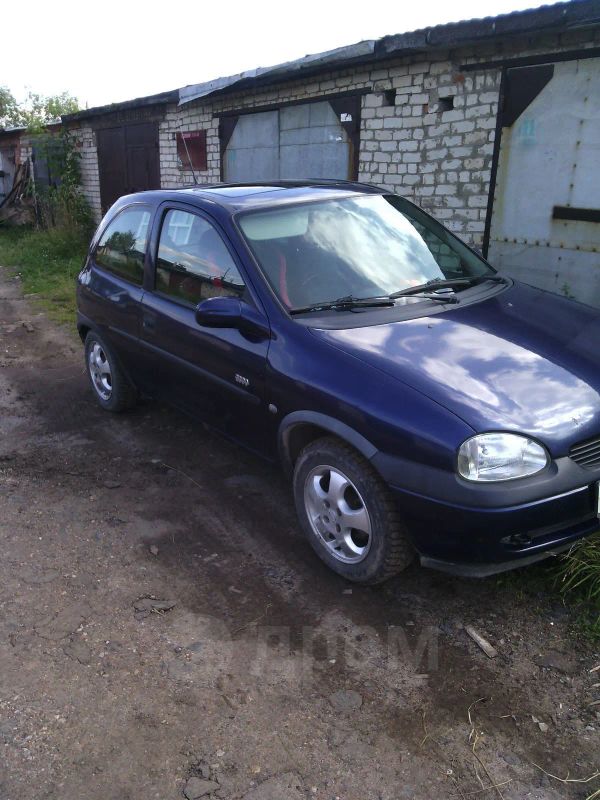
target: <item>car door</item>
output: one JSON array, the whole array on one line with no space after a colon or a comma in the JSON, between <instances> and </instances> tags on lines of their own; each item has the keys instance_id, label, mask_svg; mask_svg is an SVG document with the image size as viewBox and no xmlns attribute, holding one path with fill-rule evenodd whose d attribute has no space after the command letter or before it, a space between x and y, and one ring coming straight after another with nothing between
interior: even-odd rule
<instances>
[{"instance_id":1,"label":"car door","mask_svg":"<svg viewBox=\"0 0 600 800\"><path fill-rule=\"evenodd\" d=\"M111 344L130 374L134 375L137 365L138 339L140 323L140 305L143 294L144 266L153 207L142 203L135 203L126 206L113 217L101 234L78 281L78 310Z\"/></svg>"},{"instance_id":2,"label":"car door","mask_svg":"<svg viewBox=\"0 0 600 800\"><path fill-rule=\"evenodd\" d=\"M213 219L199 210L181 203L167 203L158 211L152 236L151 265L142 304L140 340L147 381L153 385L153 391L168 402L207 420L227 434L255 449L264 451L265 395L265 374L269 335L247 334L236 328L211 328L199 325L194 312L198 304L209 297L232 296L258 308L258 303L245 283L235 251Z\"/></svg>"}]
</instances>

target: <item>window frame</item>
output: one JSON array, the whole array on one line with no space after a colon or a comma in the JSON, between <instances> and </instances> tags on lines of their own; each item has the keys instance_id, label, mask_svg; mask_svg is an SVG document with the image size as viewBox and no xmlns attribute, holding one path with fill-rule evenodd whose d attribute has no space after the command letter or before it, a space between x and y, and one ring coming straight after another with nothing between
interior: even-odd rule
<instances>
[{"instance_id":1,"label":"window frame","mask_svg":"<svg viewBox=\"0 0 600 800\"><path fill-rule=\"evenodd\" d=\"M178 131L176 134L177 154L180 164L179 168L183 171L191 171L206 172L208 169L208 160L207 129L199 128L193 131ZM199 154L195 151L199 143L201 152Z\"/></svg>"},{"instance_id":2,"label":"window frame","mask_svg":"<svg viewBox=\"0 0 600 800\"><path fill-rule=\"evenodd\" d=\"M143 202L134 202L126 205L120 209L111 217L97 234L96 239L93 246L91 258L95 267L104 271L110 275L131 285L141 289L145 286L147 270L147 261L151 246L153 226L153 217L156 209L150 204ZM97 255L100 243L107 232L114 222L126 212L134 209L146 210L149 214L146 236L144 255L142 262L142 275L139 283L124 275L115 271L103 264L98 262Z\"/></svg>"},{"instance_id":3,"label":"window frame","mask_svg":"<svg viewBox=\"0 0 600 800\"><path fill-rule=\"evenodd\" d=\"M220 237L230 256L243 282L244 287L239 298L256 306L257 304L249 287L249 281L238 254L223 229L213 217L198 206L174 201L165 201L156 209L149 247L150 266L144 286L144 290L184 308L195 309L198 305L156 288L156 281L158 261L158 253L160 245L160 238L168 211L181 211L198 216L212 226Z\"/></svg>"}]
</instances>

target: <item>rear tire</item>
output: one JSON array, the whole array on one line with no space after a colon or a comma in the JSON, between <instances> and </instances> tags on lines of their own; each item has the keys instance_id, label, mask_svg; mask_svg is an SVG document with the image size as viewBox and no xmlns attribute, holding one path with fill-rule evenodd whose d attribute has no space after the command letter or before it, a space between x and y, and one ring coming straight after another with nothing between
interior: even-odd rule
<instances>
[{"instance_id":1,"label":"rear tire","mask_svg":"<svg viewBox=\"0 0 600 800\"><path fill-rule=\"evenodd\" d=\"M85 339L85 357L86 369L95 398L103 409L113 412L120 412L134 406L137 400L137 391L125 375L119 363L112 350L96 332L90 330Z\"/></svg>"},{"instance_id":2,"label":"rear tire","mask_svg":"<svg viewBox=\"0 0 600 800\"><path fill-rule=\"evenodd\" d=\"M406 568L414 558L414 551L389 490L366 459L345 443L333 436L314 441L303 449L295 464L293 481L295 504L302 528L315 552L334 572L352 581L365 584L381 583Z\"/></svg>"}]
</instances>

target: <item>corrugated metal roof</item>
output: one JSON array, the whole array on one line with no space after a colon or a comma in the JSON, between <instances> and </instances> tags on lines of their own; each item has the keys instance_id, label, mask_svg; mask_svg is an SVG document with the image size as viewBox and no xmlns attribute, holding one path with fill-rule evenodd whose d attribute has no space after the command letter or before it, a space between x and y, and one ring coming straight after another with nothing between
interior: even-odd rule
<instances>
[{"instance_id":1,"label":"corrugated metal roof","mask_svg":"<svg viewBox=\"0 0 600 800\"><path fill-rule=\"evenodd\" d=\"M242 72L235 75L216 79L203 83L186 86L179 90L179 101L180 105L196 99L223 91L235 84L237 89L239 84L245 85L254 82L265 75L274 80L281 78L292 79L296 73L303 73L308 69L320 71L335 63L342 62L347 63L374 57L376 40L366 40L355 44L338 48L320 53L308 55L303 58L268 67L260 67Z\"/></svg>"},{"instance_id":2,"label":"corrugated metal roof","mask_svg":"<svg viewBox=\"0 0 600 800\"><path fill-rule=\"evenodd\" d=\"M564 30L580 26L600 23L600 0L571 0L552 5L490 17L445 24L381 38L377 40L369 40L265 68L261 67L234 75L184 87L179 92L179 105L185 104L201 98L283 80L292 80L298 76L318 73L333 67L338 68L380 59L443 48L462 46L496 38L553 30Z\"/></svg>"},{"instance_id":3,"label":"corrugated metal roof","mask_svg":"<svg viewBox=\"0 0 600 800\"><path fill-rule=\"evenodd\" d=\"M445 47L468 44L492 38L530 33L540 33L552 29L566 30L583 25L600 23L600 0L570 0L570 2L561 2L506 14L439 25L415 31L411 33L388 36L378 41L378 51L387 53L395 53L407 46L414 47L419 44L422 48Z\"/></svg>"},{"instance_id":4,"label":"corrugated metal roof","mask_svg":"<svg viewBox=\"0 0 600 800\"><path fill-rule=\"evenodd\" d=\"M92 108L79 111L72 114L64 115L60 118L65 122L69 122L100 115L123 111L134 108L145 107L155 105L162 105L177 102L179 98L179 90L175 90L138 98L130 100Z\"/></svg>"},{"instance_id":5,"label":"corrugated metal roof","mask_svg":"<svg viewBox=\"0 0 600 800\"><path fill-rule=\"evenodd\" d=\"M27 126L11 126L13 127L1 128L0 126L0 135L20 135L27 134L28 130ZM46 130L55 128L61 125L61 121L57 121L53 122L45 123L44 128Z\"/></svg>"},{"instance_id":6,"label":"corrugated metal roof","mask_svg":"<svg viewBox=\"0 0 600 800\"><path fill-rule=\"evenodd\" d=\"M428 27L410 32L387 36L377 40L367 40L268 67L260 67L229 76L186 86L181 89L81 111L62 117L67 122L138 107L178 102L182 105L202 98L316 74L332 68L339 68L372 62L394 56L405 56L434 50L461 46L530 33L538 33L600 24L600 0L571 0L527 10L495 16Z\"/></svg>"}]
</instances>

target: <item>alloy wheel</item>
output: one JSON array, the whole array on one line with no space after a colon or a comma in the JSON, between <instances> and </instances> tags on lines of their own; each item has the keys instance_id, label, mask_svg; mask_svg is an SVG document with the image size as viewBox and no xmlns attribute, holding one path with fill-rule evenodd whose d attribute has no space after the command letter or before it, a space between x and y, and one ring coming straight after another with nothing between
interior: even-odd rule
<instances>
[{"instance_id":1,"label":"alloy wheel","mask_svg":"<svg viewBox=\"0 0 600 800\"><path fill-rule=\"evenodd\" d=\"M88 364L93 386L100 398L104 401L108 401L112 393L112 374L109 361L101 345L97 342L93 342L88 354Z\"/></svg>"},{"instance_id":2,"label":"alloy wheel","mask_svg":"<svg viewBox=\"0 0 600 800\"><path fill-rule=\"evenodd\" d=\"M345 563L358 563L366 557L371 546L372 534L371 520L365 503L354 483L340 470L328 465L321 465L313 469L307 477L304 488L304 499L305 507L312 530L320 542L334 558Z\"/></svg>"}]
</instances>

